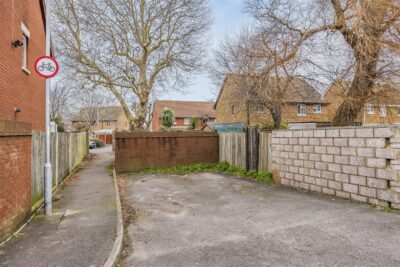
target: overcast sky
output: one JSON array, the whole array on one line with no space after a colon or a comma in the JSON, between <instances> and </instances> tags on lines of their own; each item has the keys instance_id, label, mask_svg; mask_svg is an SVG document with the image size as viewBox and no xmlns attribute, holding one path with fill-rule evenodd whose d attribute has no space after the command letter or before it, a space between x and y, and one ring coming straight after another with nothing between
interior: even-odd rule
<instances>
[{"instance_id":1,"label":"overcast sky","mask_svg":"<svg viewBox=\"0 0 400 267\"><path fill-rule=\"evenodd\" d=\"M211 45L209 49L209 57L211 58L213 48L217 47L218 43L227 35L236 31L249 20L249 16L247 14L243 13L245 0L211 0L213 15L213 25L210 33L211 37ZM157 97L160 99L167 100L190 100L205 101L216 98L212 92L212 88L216 88L208 78L208 73L204 73L193 77L193 80L189 86L184 90L188 93L183 94L175 92Z\"/></svg>"}]
</instances>

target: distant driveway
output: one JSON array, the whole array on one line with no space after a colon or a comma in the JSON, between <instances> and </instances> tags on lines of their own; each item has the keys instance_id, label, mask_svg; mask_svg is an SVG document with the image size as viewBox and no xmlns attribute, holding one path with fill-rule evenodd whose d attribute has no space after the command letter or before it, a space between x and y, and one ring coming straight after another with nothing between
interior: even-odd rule
<instances>
[{"instance_id":1,"label":"distant driveway","mask_svg":"<svg viewBox=\"0 0 400 267\"><path fill-rule=\"evenodd\" d=\"M136 267L145 266L400 266L400 214L379 211L370 206L315 194L298 191L278 186L263 185L226 175L205 173L184 176L162 175L130 175L126 181L126 196L133 206L143 211L144 215L129 227L129 235L133 250L127 260L127 265Z\"/></svg>"}]
</instances>

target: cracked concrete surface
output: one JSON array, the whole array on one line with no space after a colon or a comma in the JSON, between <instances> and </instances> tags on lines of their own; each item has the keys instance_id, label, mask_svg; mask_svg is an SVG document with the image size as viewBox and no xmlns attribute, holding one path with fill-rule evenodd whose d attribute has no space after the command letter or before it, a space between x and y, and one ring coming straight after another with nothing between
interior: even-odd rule
<instances>
[{"instance_id":1,"label":"cracked concrete surface","mask_svg":"<svg viewBox=\"0 0 400 267\"><path fill-rule=\"evenodd\" d=\"M129 226L128 231L132 251L126 261L128 266L303 266L400 266L400 214L383 212L367 205L291 189L275 185L264 185L222 174L205 173L181 176L167 175L131 175L126 178L126 196L131 205L143 211L145 215Z\"/></svg>"}]
</instances>

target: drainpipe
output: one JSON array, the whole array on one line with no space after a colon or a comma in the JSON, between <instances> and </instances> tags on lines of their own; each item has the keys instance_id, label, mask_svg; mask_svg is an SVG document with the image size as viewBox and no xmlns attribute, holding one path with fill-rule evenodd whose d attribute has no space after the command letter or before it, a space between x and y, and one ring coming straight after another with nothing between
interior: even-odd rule
<instances>
[{"instance_id":1,"label":"drainpipe","mask_svg":"<svg viewBox=\"0 0 400 267\"><path fill-rule=\"evenodd\" d=\"M45 122L46 126L45 137L46 148L45 157L45 165L44 196L44 211L45 215L52 215L52 170L50 152L50 148L51 144L50 139L50 80L48 77L46 80L46 111ZM50 0L46 0L45 3L46 28L46 56L50 56L50 15L49 17L50 9Z\"/></svg>"},{"instance_id":2,"label":"drainpipe","mask_svg":"<svg viewBox=\"0 0 400 267\"><path fill-rule=\"evenodd\" d=\"M366 106L363 106L363 117L362 126L365 126L366 118Z\"/></svg>"}]
</instances>

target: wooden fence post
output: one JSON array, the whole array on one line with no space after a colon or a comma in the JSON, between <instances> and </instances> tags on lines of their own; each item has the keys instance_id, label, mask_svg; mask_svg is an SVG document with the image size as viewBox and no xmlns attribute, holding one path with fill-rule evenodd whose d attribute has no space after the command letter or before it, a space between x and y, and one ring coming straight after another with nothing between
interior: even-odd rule
<instances>
[{"instance_id":1,"label":"wooden fence post","mask_svg":"<svg viewBox=\"0 0 400 267\"><path fill-rule=\"evenodd\" d=\"M272 151L271 147L272 137L272 132L260 132L259 135L259 171L271 171L272 167Z\"/></svg>"},{"instance_id":2,"label":"wooden fence post","mask_svg":"<svg viewBox=\"0 0 400 267\"><path fill-rule=\"evenodd\" d=\"M258 128L256 127L248 127L247 134L247 170L258 170L259 150L259 137Z\"/></svg>"}]
</instances>

